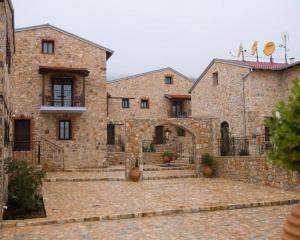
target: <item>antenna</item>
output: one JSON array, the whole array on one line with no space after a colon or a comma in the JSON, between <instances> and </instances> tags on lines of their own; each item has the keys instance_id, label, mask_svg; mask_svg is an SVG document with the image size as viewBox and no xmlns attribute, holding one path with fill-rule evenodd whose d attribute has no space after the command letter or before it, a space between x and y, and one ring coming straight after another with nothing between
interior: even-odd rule
<instances>
[{"instance_id":1,"label":"antenna","mask_svg":"<svg viewBox=\"0 0 300 240\"><path fill-rule=\"evenodd\" d=\"M283 42L284 43L279 45L280 48L284 48L285 56L285 62L288 63L287 58L287 42L289 39L289 33L287 32L283 32L282 34L281 32L281 37Z\"/></svg>"},{"instance_id":2,"label":"antenna","mask_svg":"<svg viewBox=\"0 0 300 240\"><path fill-rule=\"evenodd\" d=\"M252 45L251 50L251 55L255 56L254 55L256 54L257 63L259 61L258 52L258 43L256 39Z\"/></svg>"},{"instance_id":3,"label":"antenna","mask_svg":"<svg viewBox=\"0 0 300 240\"><path fill-rule=\"evenodd\" d=\"M268 42L267 42L265 46L263 51L266 56L270 56L270 61L272 64L273 60L272 55L274 53L276 46L275 48L275 43L272 41Z\"/></svg>"},{"instance_id":4,"label":"antenna","mask_svg":"<svg viewBox=\"0 0 300 240\"><path fill-rule=\"evenodd\" d=\"M242 61L244 61L244 51L242 43L241 42L238 50L237 58L239 58L242 54Z\"/></svg>"}]
</instances>

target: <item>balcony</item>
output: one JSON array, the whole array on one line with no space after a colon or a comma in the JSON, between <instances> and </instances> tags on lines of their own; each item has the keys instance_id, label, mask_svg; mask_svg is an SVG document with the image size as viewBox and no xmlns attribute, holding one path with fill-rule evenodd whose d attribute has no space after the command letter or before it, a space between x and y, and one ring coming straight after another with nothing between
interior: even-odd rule
<instances>
[{"instance_id":1,"label":"balcony","mask_svg":"<svg viewBox=\"0 0 300 240\"><path fill-rule=\"evenodd\" d=\"M181 112L172 111L168 112L168 117L171 118L189 118L191 116L191 112L190 111L186 112Z\"/></svg>"},{"instance_id":2,"label":"balcony","mask_svg":"<svg viewBox=\"0 0 300 240\"><path fill-rule=\"evenodd\" d=\"M44 102L44 103L40 108L40 112L43 113L82 113L86 111L86 106L85 108L83 99L84 100L82 96L75 97L72 99L62 99L64 100L54 99L50 96L46 96Z\"/></svg>"},{"instance_id":3,"label":"balcony","mask_svg":"<svg viewBox=\"0 0 300 240\"><path fill-rule=\"evenodd\" d=\"M82 113L86 111L85 102L85 79L89 74L89 70L82 68L76 68L54 67L50 67L40 66L39 72L42 76L42 103L40 109L40 113L65 113L78 114Z\"/></svg>"}]
</instances>

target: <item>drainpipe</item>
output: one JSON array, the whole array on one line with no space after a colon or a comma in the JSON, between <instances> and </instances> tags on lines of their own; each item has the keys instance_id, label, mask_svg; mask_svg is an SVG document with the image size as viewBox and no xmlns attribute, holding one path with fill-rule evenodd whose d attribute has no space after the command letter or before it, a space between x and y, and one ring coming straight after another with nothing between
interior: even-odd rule
<instances>
[{"instance_id":1,"label":"drainpipe","mask_svg":"<svg viewBox=\"0 0 300 240\"><path fill-rule=\"evenodd\" d=\"M248 70L250 71L249 72L245 74L242 78L242 91L243 107L243 130L244 136L245 138L247 134L246 117L246 107L245 90L245 80L250 74L253 70L252 68Z\"/></svg>"}]
</instances>

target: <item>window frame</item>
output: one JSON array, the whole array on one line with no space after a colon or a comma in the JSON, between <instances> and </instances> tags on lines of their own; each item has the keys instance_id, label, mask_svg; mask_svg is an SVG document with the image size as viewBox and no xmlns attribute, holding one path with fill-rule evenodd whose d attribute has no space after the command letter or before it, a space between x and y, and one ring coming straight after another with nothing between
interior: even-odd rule
<instances>
[{"instance_id":1,"label":"window frame","mask_svg":"<svg viewBox=\"0 0 300 240\"><path fill-rule=\"evenodd\" d=\"M130 102L129 98L122 98L122 102L121 106L122 104L122 109L126 109L130 108Z\"/></svg>"},{"instance_id":2,"label":"window frame","mask_svg":"<svg viewBox=\"0 0 300 240\"><path fill-rule=\"evenodd\" d=\"M173 83L173 76L165 76L164 83L168 85L172 85ZM168 80L170 81L167 81Z\"/></svg>"},{"instance_id":3,"label":"window frame","mask_svg":"<svg viewBox=\"0 0 300 240\"><path fill-rule=\"evenodd\" d=\"M55 52L55 42L54 40L44 39L42 40L42 44L41 48L42 54L53 55ZM47 52L44 52L44 44L52 44L52 52L49 52L49 48L47 45Z\"/></svg>"},{"instance_id":4,"label":"window frame","mask_svg":"<svg viewBox=\"0 0 300 240\"><path fill-rule=\"evenodd\" d=\"M58 125L58 139L64 141L72 140L72 121L70 120L65 120L61 119L63 120L59 120ZM69 124L69 137L67 138L65 137L66 133L65 135L66 127L64 123L64 137L61 136L61 122L68 122Z\"/></svg>"},{"instance_id":5,"label":"window frame","mask_svg":"<svg viewBox=\"0 0 300 240\"><path fill-rule=\"evenodd\" d=\"M218 86L219 84L219 76L218 71L216 71L212 73L213 82L213 86Z\"/></svg>"},{"instance_id":6,"label":"window frame","mask_svg":"<svg viewBox=\"0 0 300 240\"><path fill-rule=\"evenodd\" d=\"M186 135L186 133L185 129L184 129L180 127L178 127L177 130L177 136L181 137L185 137Z\"/></svg>"},{"instance_id":7,"label":"window frame","mask_svg":"<svg viewBox=\"0 0 300 240\"><path fill-rule=\"evenodd\" d=\"M149 99L143 98L145 99L141 99L140 102L140 108L143 109L149 109L150 107L150 103ZM147 103L145 108L143 105L143 102L146 102Z\"/></svg>"}]
</instances>

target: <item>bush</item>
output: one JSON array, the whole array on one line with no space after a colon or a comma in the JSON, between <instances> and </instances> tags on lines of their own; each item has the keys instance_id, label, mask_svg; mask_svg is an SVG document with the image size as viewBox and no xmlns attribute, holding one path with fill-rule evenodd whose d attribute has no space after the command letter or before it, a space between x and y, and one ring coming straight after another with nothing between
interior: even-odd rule
<instances>
[{"instance_id":1,"label":"bush","mask_svg":"<svg viewBox=\"0 0 300 240\"><path fill-rule=\"evenodd\" d=\"M172 157L173 155L173 153L169 151L166 151L162 153L162 157Z\"/></svg>"},{"instance_id":2,"label":"bush","mask_svg":"<svg viewBox=\"0 0 300 240\"><path fill-rule=\"evenodd\" d=\"M293 82L293 86L287 102L280 102L275 109L272 114L272 118L270 118L265 121L265 125L270 128L272 148L267 154L272 163L285 168L296 171L300 173L300 80L296 78Z\"/></svg>"},{"instance_id":3,"label":"bush","mask_svg":"<svg viewBox=\"0 0 300 240\"><path fill-rule=\"evenodd\" d=\"M28 166L26 162L20 161L8 161L6 165L6 173L9 174L8 194L9 202L21 212L25 212L33 210L39 210L42 206L42 199L39 191L42 183L42 179L45 175L44 171L31 166Z\"/></svg>"},{"instance_id":4,"label":"bush","mask_svg":"<svg viewBox=\"0 0 300 240\"><path fill-rule=\"evenodd\" d=\"M213 157L213 156L208 153L206 153L202 155L202 164L206 166L213 167L215 165L215 161Z\"/></svg>"}]
</instances>

